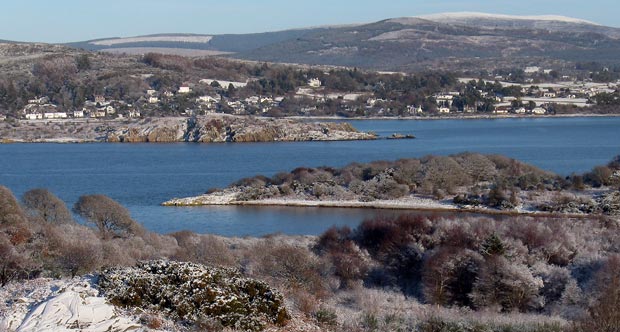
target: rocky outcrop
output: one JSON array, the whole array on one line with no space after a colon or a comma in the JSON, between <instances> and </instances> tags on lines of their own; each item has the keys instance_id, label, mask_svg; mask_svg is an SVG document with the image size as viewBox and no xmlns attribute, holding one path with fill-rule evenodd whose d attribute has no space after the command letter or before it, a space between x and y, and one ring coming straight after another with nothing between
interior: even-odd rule
<instances>
[{"instance_id":1,"label":"rocky outcrop","mask_svg":"<svg viewBox=\"0 0 620 332\"><path fill-rule=\"evenodd\" d=\"M132 143L155 142L161 143L182 142L216 143L223 142L262 142L285 141L306 141L369 140L378 138L375 134L360 132L347 123L328 122L324 123L295 120L223 115L213 115L189 118L149 118L142 120L115 120L107 121L101 120L53 122L28 122L24 125L8 128L0 128L0 140L20 142L111 142Z\"/></svg>"}]
</instances>

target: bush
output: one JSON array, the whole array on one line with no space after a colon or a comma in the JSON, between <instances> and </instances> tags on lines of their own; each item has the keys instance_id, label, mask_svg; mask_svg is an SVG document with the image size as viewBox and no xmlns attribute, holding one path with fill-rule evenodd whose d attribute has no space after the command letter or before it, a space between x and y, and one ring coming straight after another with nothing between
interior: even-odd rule
<instances>
[{"instance_id":1,"label":"bush","mask_svg":"<svg viewBox=\"0 0 620 332\"><path fill-rule=\"evenodd\" d=\"M282 297L265 283L251 279L241 278L239 274L233 270L210 268L198 264L161 261L142 262L131 268L110 269L103 272L100 277L99 284L105 295L113 304L126 307L149 308L167 314L173 319L186 321L192 324L216 320L221 326L251 331L260 331L268 324L285 324L290 317L284 306Z\"/></svg>"}]
</instances>

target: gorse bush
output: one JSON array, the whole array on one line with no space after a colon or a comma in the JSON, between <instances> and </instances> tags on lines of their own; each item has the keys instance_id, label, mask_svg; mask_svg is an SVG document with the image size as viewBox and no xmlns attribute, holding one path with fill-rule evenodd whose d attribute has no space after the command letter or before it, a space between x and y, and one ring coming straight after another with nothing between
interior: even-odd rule
<instances>
[{"instance_id":1,"label":"gorse bush","mask_svg":"<svg viewBox=\"0 0 620 332\"><path fill-rule=\"evenodd\" d=\"M106 270L100 276L99 285L112 303L123 306L154 309L165 313L175 320L182 320L194 324L212 320L224 326L246 331L260 331L268 324L285 324L290 317L284 306L282 297L265 283L255 280L243 278L233 270L211 268L198 264L163 261L139 262L135 267Z\"/></svg>"}]
</instances>

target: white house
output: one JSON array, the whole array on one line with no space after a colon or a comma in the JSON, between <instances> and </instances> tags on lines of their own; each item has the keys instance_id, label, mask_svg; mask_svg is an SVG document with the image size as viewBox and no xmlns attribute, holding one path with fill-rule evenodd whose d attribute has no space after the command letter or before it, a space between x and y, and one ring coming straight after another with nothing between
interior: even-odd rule
<instances>
[{"instance_id":1,"label":"white house","mask_svg":"<svg viewBox=\"0 0 620 332\"><path fill-rule=\"evenodd\" d=\"M84 111L82 110L74 110L73 113L73 117L76 118L83 118L84 116Z\"/></svg>"},{"instance_id":2,"label":"white house","mask_svg":"<svg viewBox=\"0 0 620 332\"><path fill-rule=\"evenodd\" d=\"M0 115L0 121L5 121L7 117L5 116L7 115L1 114Z\"/></svg>"},{"instance_id":3,"label":"white house","mask_svg":"<svg viewBox=\"0 0 620 332\"><path fill-rule=\"evenodd\" d=\"M547 110L545 108L539 107L537 107L532 110L532 113L538 115L542 115L546 114Z\"/></svg>"},{"instance_id":4,"label":"white house","mask_svg":"<svg viewBox=\"0 0 620 332\"><path fill-rule=\"evenodd\" d=\"M530 67L526 67L524 70L525 73L528 74L536 73L540 71L540 67L536 66L528 66Z\"/></svg>"},{"instance_id":5,"label":"white house","mask_svg":"<svg viewBox=\"0 0 620 332\"><path fill-rule=\"evenodd\" d=\"M260 102L260 98L257 96L252 96L245 99L245 102L251 105L258 105Z\"/></svg>"},{"instance_id":6,"label":"white house","mask_svg":"<svg viewBox=\"0 0 620 332\"><path fill-rule=\"evenodd\" d=\"M152 96L154 96L157 92L157 91L153 89L149 89L148 91L147 89L147 95Z\"/></svg>"},{"instance_id":7,"label":"white house","mask_svg":"<svg viewBox=\"0 0 620 332\"><path fill-rule=\"evenodd\" d=\"M128 115L131 118L137 118L141 116L140 112L136 110L129 110Z\"/></svg>"},{"instance_id":8,"label":"white house","mask_svg":"<svg viewBox=\"0 0 620 332\"><path fill-rule=\"evenodd\" d=\"M448 108L452 106L452 104L454 96L449 94L440 94L435 96L436 101L438 106L445 108Z\"/></svg>"},{"instance_id":9,"label":"white house","mask_svg":"<svg viewBox=\"0 0 620 332\"><path fill-rule=\"evenodd\" d=\"M38 120L43 118L43 114L39 113L29 113L25 115L25 118L28 120Z\"/></svg>"},{"instance_id":10,"label":"white house","mask_svg":"<svg viewBox=\"0 0 620 332\"><path fill-rule=\"evenodd\" d=\"M524 114L528 111L523 107L518 107L520 108L515 109L515 113L518 114Z\"/></svg>"},{"instance_id":11,"label":"white house","mask_svg":"<svg viewBox=\"0 0 620 332\"><path fill-rule=\"evenodd\" d=\"M47 97L40 97L38 98L37 98L29 100L28 101L29 104L38 104L40 105L45 104L49 102L49 98Z\"/></svg>"},{"instance_id":12,"label":"white house","mask_svg":"<svg viewBox=\"0 0 620 332\"><path fill-rule=\"evenodd\" d=\"M318 78L312 78L308 80L308 86L315 88L321 87L322 83L321 82Z\"/></svg>"},{"instance_id":13,"label":"white house","mask_svg":"<svg viewBox=\"0 0 620 332\"><path fill-rule=\"evenodd\" d=\"M153 104L159 103L159 98L155 96L150 96L148 99L148 103Z\"/></svg>"},{"instance_id":14,"label":"white house","mask_svg":"<svg viewBox=\"0 0 620 332\"><path fill-rule=\"evenodd\" d=\"M45 112L42 116L46 119L62 119L67 118L67 113L65 112Z\"/></svg>"},{"instance_id":15,"label":"white house","mask_svg":"<svg viewBox=\"0 0 620 332\"><path fill-rule=\"evenodd\" d=\"M450 109L447 107L440 107L438 110L438 112L443 114L450 113Z\"/></svg>"},{"instance_id":16,"label":"white house","mask_svg":"<svg viewBox=\"0 0 620 332\"><path fill-rule=\"evenodd\" d=\"M191 92L191 88L188 86L180 86L178 90L178 93L180 93L184 94L189 93Z\"/></svg>"},{"instance_id":17,"label":"white house","mask_svg":"<svg viewBox=\"0 0 620 332\"><path fill-rule=\"evenodd\" d=\"M204 103L214 103L218 101L216 98L206 95L205 96L201 96L196 99L197 102Z\"/></svg>"},{"instance_id":18,"label":"white house","mask_svg":"<svg viewBox=\"0 0 620 332\"><path fill-rule=\"evenodd\" d=\"M556 98L557 94L554 92L552 92L548 91L550 92L545 92L543 95L543 97L548 98Z\"/></svg>"}]
</instances>

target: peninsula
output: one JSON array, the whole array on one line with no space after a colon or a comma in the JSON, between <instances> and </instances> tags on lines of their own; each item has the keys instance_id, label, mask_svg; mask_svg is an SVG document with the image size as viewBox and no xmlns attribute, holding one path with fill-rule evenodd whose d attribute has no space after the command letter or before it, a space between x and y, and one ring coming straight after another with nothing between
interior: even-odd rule
<instances>
[{"instance_id":1,"label":"peninsula","mask_svg":"<svg viewBox=\"0 0 620 332\"><path fill-rule=\"evenodd\" d=\"M0 121L0 142L10 143L15 142L127 142L131 143L148 142L166 143L181 142L215 143L224 142L253 142L365 140L377 139L377 135L358 131L348 123L334 122L315 122L284 119L219 115L206 116L154 118L107 121L100 120L82 121L48 121L44 120L22 121L16 124Z\"/></svg>"},{"instance_id":2,"label":"peninsula","mask_svg":"<svg viewBox=\"0 0 620 332\"><path fill-rule=\"evenodd\" d=\"M418 159L404 159L392 162L380 161L364 164L356 163L337 169L328 167L310 168L298 168L289 173L279 173L272 177L258 176L237 181L226 189L214 189L202 195L185 198L176 198L161 204L165 206L244 205L319 207L335 207L459 211L466 211L490 214L517 214L620 215L620 192L614 189L620 184L620 157L616 158L606 166L597 166L590 172L565 178L507 157L472 153L462 153L450 156L429 156Z\"/></svg>"}]
</instances>

